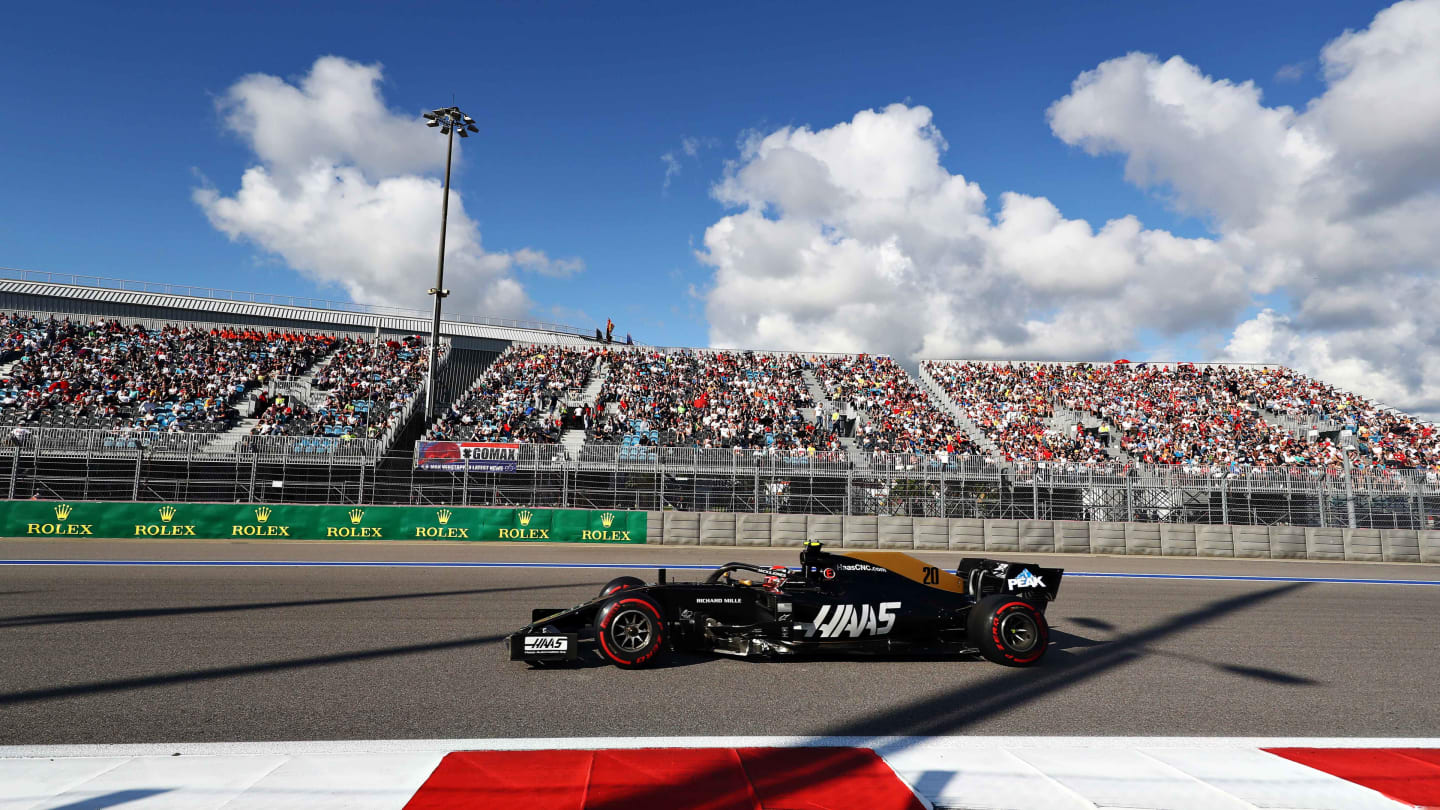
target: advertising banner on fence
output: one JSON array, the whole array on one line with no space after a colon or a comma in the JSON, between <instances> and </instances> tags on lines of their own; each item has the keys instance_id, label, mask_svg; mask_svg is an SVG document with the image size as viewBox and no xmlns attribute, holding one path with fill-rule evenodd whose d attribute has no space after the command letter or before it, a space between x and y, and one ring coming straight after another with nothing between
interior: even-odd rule
<instances>
[{"instance_id":1,"label":"advertising banner on fence","mask_svg":"<svg viewBox=\"0 0 1440 810\"><path fill-rule=\"evenodd\" d=\"M458 442L451 441L419 441L417 445L417 468L428 470L487 472L515 472L518 464L520 444L514 443Z\"/></svg>"},{"instance_id":2,"label":"advertising banner on fence","mask_svg":"<svg viewBox=\"0 0 1440 810\"><path fill-rule=\"evenodd\" d=\"M135 537L217 539L244 538L389 540L440 540L645 543L647 514L635 511L459 507L332 506L231 504L0 501L0 537L131 538Z\"/></svg>"}]
</instances>

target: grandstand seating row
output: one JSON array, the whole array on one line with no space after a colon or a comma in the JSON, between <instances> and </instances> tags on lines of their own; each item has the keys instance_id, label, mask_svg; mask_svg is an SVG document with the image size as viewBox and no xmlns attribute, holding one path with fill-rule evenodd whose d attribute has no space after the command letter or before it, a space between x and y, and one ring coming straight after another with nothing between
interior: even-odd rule
<instances>
[{"instance_id":1,"label":"grandstand seating row","mask_svg":"<svg viewBox=\"0 0 1440 810\"><path fill-rule=\"evenodd\" d=\"M622 460L654 459L656 446L746 451L790 457L838 456L847 451L917 454L986 455L1002 461L1106 462L1196 465L1335 467L1343 461L1338 428L1351 429L1356 441L1349 460L1358 468L1440 468L1440 436L1433 425L1286 368L1190 364L923 362L929 392L890 357L600 346L578 347L516 343L504 352L429 427L426 438L558 444L567 429L582 430L589 445L616 445ZM353 439L383 436L421 390L429 358L422 338L373 339L244 328L181 326L150 328L115 321L0 315L0 425L105 429L114 432L221 433L249 415L255 436L295 437L294 453L327 453ZM273 399L254 393L275 376L308 377L315 394L307 401L293 394ZM576 394L595 383L594 400L577 403Z\"/></svg>"},{"instance_id":2,"label":"grandstand seating row","mask_svg":"<svg viewBox=\"0 0 1440 810\"><path fill-rule=\"evenodd\" d=\"M419 337L370 341L332 335L242 328L179 326L148 328L112 320L84 320L14 314L0 317L0 425L116 431L118 442L138 442L133 433L220 433L233 429L245 415L239 407L251 403L251 416L259 419L250 433L340 439L380 436L419 389L429 360ZM270 399L262 389L276 377L294 378L314 373L313 387L327 394L316 407L290 396ZM297 452L324 452L334 441L296 442Z\"/></svg>"}]
</instances>

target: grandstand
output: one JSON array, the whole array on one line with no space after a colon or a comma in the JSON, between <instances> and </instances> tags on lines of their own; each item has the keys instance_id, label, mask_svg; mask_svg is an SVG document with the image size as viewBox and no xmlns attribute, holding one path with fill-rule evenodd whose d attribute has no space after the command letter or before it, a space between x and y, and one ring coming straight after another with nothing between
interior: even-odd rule
<instances>
[{"instance_id":1,"label":"grandstand","mask_svg":"<svg viewBox=\"0 0 1440 810\"><path fill-rule=\"evenodd\" d=\"M428 359L426 314L391 308L71 276L0 271L0 403L11 498L126 488L139 498L206 491L218 500L274 498L350 502L579 503L749 511L894 512L1210 522L1248 511L1252 522L1429 524L1440 506L1431 502L1440 465L1440 439L1434 425L1282 367L1214 364L924 361L913 375L888 356L616 346L561 324L459 318L442 322L436 420L422 417ZM505 456L506 464L426 463L431 451L458 458L472 446Z\"/></svg>"}]
</instances>

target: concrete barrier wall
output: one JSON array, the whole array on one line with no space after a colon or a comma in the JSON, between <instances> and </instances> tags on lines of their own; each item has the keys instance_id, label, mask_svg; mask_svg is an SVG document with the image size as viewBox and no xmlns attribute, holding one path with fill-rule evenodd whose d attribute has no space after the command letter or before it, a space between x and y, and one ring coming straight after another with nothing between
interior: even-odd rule
<instances>
[{"instance_id":1,"label":"concrete barrier wall","mask_svg":"<svg viewBox=\"0 0 1440 810\"><path fill-rule=\"evenodd\" d=\"M1423 530L1419 532L1418 544L1422 563L1440 563L1440 531Z\"/></svg>"},{"instance_id":2,"label":"concrete barrier wall","mask_svg":"<svg viewBox=\"0 0 1440 810\"><path fill-rule=\"evenodd\" d=\"M700 513L692 512L664 512L664 518L662 543L666 545L699 545L700 535Z\"/></svg>"},{"instance_id":3,"label":"concrete barrier wall","mask_svg":"<svg viewBox=\"0 0 1440 810\"><path fill-rule=\"evenodd\" d=\"M984 550L984 520L972 518L956 518L948 520L950 550L955 551L979 552Z\"/></svg>"},{"instance_id":4,"label":"concrete barrier wall","mask_svg":"<svg viewBox=\"0 0 1440 810\"><path fill-rule=\"evenodd\" d=\"M771 545L779 547L797 547L802 545L808 537L807 515L774 514L772 518L771 527Z\"/></svg>"},{"instance_id":5,"label":"concrete barrier wall","mask_svg":"<svg viewBox=\"0 0 1440 810\"><path fill-rule=\"evenodd\" d=\"M1161 524L1161 554L1165 556L1197 556L1196 526L1188 524Z\"/></svg>"},{"instance_id":6,"label":"concrete barrier wall","mask_svg":"<svg viewBox=\"0 0 1440 810\"><path fill-rule=\"evenodd\" d=\"M1019 551L1018 535L1019 521L1012 519L984 519L984 529L985 551L999 553Z\"/></svg>"},{"instance_id":7,"label":"concrete barrier wall","mask_svg":"<svg viewBox=\"0 0 1440 810\"><path fill-rule=\"evenodd\" d=\"M874 549L878 547L878 516L844 516L843 522L842 545L847 548L853 548Z\"/></svg>"},{"instance_id":8,"label":"concrete barrier wall","mask_svg":"<svg viewBox=\"0 0 1440 810\"><path fill-rule=\"evenodd\" d=\"M1083 553L1154 556L1187 556L1440 563L1440 531L1245 526L956 518L725 513L648 512L646 542L679 545L774 547L798 547L811 538L830 546L861 549L945 550L990 556L1018 553Z\"/></svg>"},{"instance_id":9,"label":"concrete barrier wall","mask_svg":"<svg viewBox=\"0 0 1440 810\"><path fill-rule=\"evenodd\" d=\"M807 528L810 538L831 546L843 545L843 518L838 515L812 515L808 517Z\"/></svg>"},{"instance_id":10,"label":"concrete barrier wall","mask_svg":"<svg viewBox=\"0 0 1440 810\"><path fill-rule=\"evenodd\" d=\"M1344 530L1339 528L1307 528L1305 532L1306 540L1306 558L1313 559L1345 560Z\"/></svg>"},{"instance_id":11,"label":"concrete barrier wall","mask_svg":"<svg viewBox=\"0 0 1440 810\"><path fill-rule=\"evenodd\" d=\"M707 512L700 513L699 544L705 546L736 546L737 524L735 513L726 513Z\"/></svg>"},{"instance_id":12,"label":"concrete barrier wall","mask_svg":"<svg viewBox=\"0 0 1440 810\"><path fill-rule=\"evenodd\" d=\"M736 545L749 547L762 546L767 547L772 545L772 516L767 514L757 514L741 513L737 515L736 530Z\"/></svg>"}]
</instances>

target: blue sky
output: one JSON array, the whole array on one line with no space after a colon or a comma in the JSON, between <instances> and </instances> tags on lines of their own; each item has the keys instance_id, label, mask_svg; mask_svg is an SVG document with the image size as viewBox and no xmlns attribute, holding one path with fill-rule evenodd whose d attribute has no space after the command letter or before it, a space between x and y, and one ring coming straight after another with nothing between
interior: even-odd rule
<instances>
[{"instance_id":1,"label":"blue sky","mask_svg":"<svg viewBox=\"0 0 1440 810\"><path fill-rule=\"evenodd\" d=\"M731 211L710 194L743 133L796 125L821 129L895 102L927 106L947 143L943 167L980 184L992 208L1003 190L1047 197L1067 216L1100 225L1125 213L1181 236L1206 235L1207 223L1171 212L1163 199L1124 182L1121 157L1088 155L1053 135L1044 114L1081 72L1131 51L1181 56L1208 75L1258 83L1266 105L1303 105L1323 90L1316 59L1321 47L1345 30L1365 28L1383 4L1309 1L1268 3L854 4L841 3L635 4L178 4L134 9L115 4L41 3L9 6L1 39L0 266L342 297L345 292L315 284L249 243L232 241L211 225L191 195L201 176L228 195L256 157L242 140L224 127L214 101L245 73L298 78L323 54L384 65L384 99L391 109L409 113L455 100L481 123L455 181L490 250L540 249L555 257L580 257L587 269L571 278L523 277L536 316L590 326L606 317L651 343L704 345L710 337L702 294L713 271L693 255L707 227ZM677 156L681 170L666 183L665 153ZM692 158L680 149L687 136L705 145Z\"/></svg>"}]
</instances>

